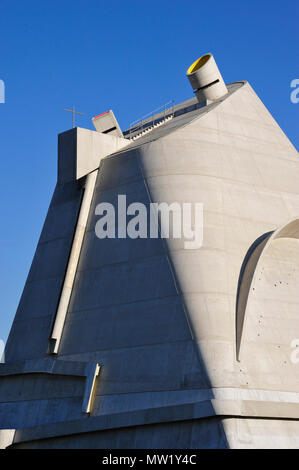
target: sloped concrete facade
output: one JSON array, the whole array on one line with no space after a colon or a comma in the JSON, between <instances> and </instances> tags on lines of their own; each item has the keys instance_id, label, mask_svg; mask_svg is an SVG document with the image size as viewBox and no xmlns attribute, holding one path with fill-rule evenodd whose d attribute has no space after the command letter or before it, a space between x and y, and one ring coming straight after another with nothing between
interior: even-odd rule
<instances>
[{"instance_id":1,"label":"sloped concrete facade","mask_svg":"<svg viewBox=\"0 0 299 470\"><path fill-rule=\"evenodd\" d=\"M108 154L92 150L86 151L86 159L92 154L92 168L85 163L81 145L80 168L95 169L98 154L98 174L58 353L49 357L48 344L60 297L84 190L85 177L76 180L75 165L76 152L62 151L60 159L68 152L66 166L60 161L59 169L68 168L67 181L60 175L6 348L6 362L0 369L0 426L14 448L212 448L299 447L299 365L291 361L291 341L299 335L299 273L298 268L299 172L297 152L246 81L228 86L229 94L208 106L198 106L195 99L177 106L171 120L133 141L119 138L117 150L108 141ZM101 201L116 204L119 193L126 195L128 204L137 201L148 205L152 202L200 202L204 204L204 243L200 249L186 250L181 239L97 239L95 232L95 208ZM88 374L82 371L82 364L100 365L100 375L94 380L92 409L88 414L81 405L88 390ZM33 364L49 358L54 362L38 368ZM84 139L95 140L84 129Z\"/></svg>"}]
</instances>

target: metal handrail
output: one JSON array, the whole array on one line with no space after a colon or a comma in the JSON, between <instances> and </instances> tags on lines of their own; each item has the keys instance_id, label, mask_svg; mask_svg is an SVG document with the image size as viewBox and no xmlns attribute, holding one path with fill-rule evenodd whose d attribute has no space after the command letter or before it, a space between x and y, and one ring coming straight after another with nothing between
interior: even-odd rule
<instances>
[{"instance_id":1,"label":"metal handrail","mask_svg":"<svg viewBox=\"0 0 299 470\"><path fill-rule=\"evenodd\" d=\"M172 106L172 115L174 111L174 100L170 100L172 101L169 101L163 105L155 109L138 119L130 123L129 130L129 138L131 138L131 133L134 132L134 133L139 130L142 130L144 126L150 122L149 117L152 117L152 125L154 125L154 117L157 113L159 110L163 110L163 118L165 121L166 117L166 110L171 108ZM140 123L140 125L139 126L136 124Z\"/></svg>"}]
</instances>

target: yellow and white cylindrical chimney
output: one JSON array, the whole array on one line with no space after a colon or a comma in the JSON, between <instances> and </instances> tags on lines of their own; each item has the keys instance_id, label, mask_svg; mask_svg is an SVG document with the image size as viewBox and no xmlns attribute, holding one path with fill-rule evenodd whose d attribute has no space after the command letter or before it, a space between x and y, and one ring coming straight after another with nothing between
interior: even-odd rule
<instances>
[{"instance_id":1,"label":"yellow and white cylindrical chimney","mask_svg":"<svg viewBox=\"0 0 299 470\"><path fill-rule=\"evenodd\" d=\"M199 102L210 101L214 101L229 93L212 54L208 53L196 60L187 70L187 76L192 87Z\"/></svg>"}]
</instances>

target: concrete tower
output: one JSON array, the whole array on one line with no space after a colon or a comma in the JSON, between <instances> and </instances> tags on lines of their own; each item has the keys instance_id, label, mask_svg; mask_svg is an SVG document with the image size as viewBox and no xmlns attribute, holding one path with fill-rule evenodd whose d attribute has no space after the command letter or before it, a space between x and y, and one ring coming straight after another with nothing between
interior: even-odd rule
<instances>
[{"instance_id":1,"label":"concrete tower","mask_svg":"<svg viewBox=\"0 0 299 470\"><path fill-rule=\"evenodd\" d=\"M0 366L0 442L2 447L26 448L190 448L299 447L299 366L296 347L299 335L299 169L297 152L248 83L241 81L225 85L212 55L206 54L191 65L186 73L196 97L173 107L167 108L129 130L122 132L113 113L107 112L93 119L97 131L75 128L58 136L58 180L6 347L6 363ZM103 202L118 206L118 195L125 195L127 203L142 202L147 208L152 203L203 203L203 246L187 250L180 238L98 238L95 231L98 205Z\"/></svg>"}]
</instances>

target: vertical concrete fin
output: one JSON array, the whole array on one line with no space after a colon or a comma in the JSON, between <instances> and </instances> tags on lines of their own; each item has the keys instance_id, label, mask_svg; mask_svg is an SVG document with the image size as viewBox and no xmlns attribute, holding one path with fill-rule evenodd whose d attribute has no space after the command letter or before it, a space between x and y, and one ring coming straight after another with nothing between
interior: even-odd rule
<instances>
[{"instance_id":1,"label":"vertical concrete fin","mask_svg":"<svg viewBox=\"0 0 299 470\"><path fill-rule=\"evenodd\" d=\"M259 259L270 236L271 236L272 232L268 232L257 239L250 247L244 259L240 272L238 284L236 306L236 356L238 361L240 358L240 350L243 330L245 317L245 314L248 298L253 276Z\"/></svg>"},{"instance_id":2,"label":"vertical concrete fin","mask_svg":"<svg viewBox=\"0 0 299 470\"><path fill-rule=\"evenodd\" d=\"M1 429L0 432L0 449L5 449L13 443L16 430L14 429Z\"/></svg>"},{"instance_id":3,"label":"vertical concrete fin","mask_svg":"<svg viewBox=\"0 0 299 470\"><path fill-rule=\"evenodd\" d=\"M95 394L96 383L100 370L100 365L98 364L88 364L86 372L86 380L85 389L82 407L82 411L85 413L91 413Z\"/></svg>"},{"instance_id":4,"label":"vertical concrete fin","mask_svg":"<svg viewBox=\"0 0 299 470\"><path fill-rule=\"evenodd\" d=\"M68 307L72 291L77 268L82 245L86 226L93 194L98 171L98 169L87 176L85 189L80 211L73 242L65 277L61 295L50 340L49 349L49 353L56 354L58 353L60 342L64 325Z\"/></svg>"},{"instance_id":5,"label":"vertical concrete fin","mask_svg":"<svg viewBox=\"0 0 299 470\"><path fill-rule=\"evenodd\" d=\"M299 239L299 219L295 218L275 231L266 233L257 239L250 247L245 257L241 270L238 287L238 291L236 307L236 344L237 360L240 360L243 348L243 343L247 343L245 337L248 329L246 327L247 317L250 316L250 307L253 296L253 291L256 291L258 277L261 276L262 267L265 256L269 256L269 250L274 241L278 239ZM288 273L288 284L291 279L291 273ZM283 259L285 264L287 258ZM270 273L267 271L268 279ZM278 261L272 264L278 264ZM289 302L292 300L288 297ZM276 249L276 257L278 252Z\"/></svg>"}]
</instances>

